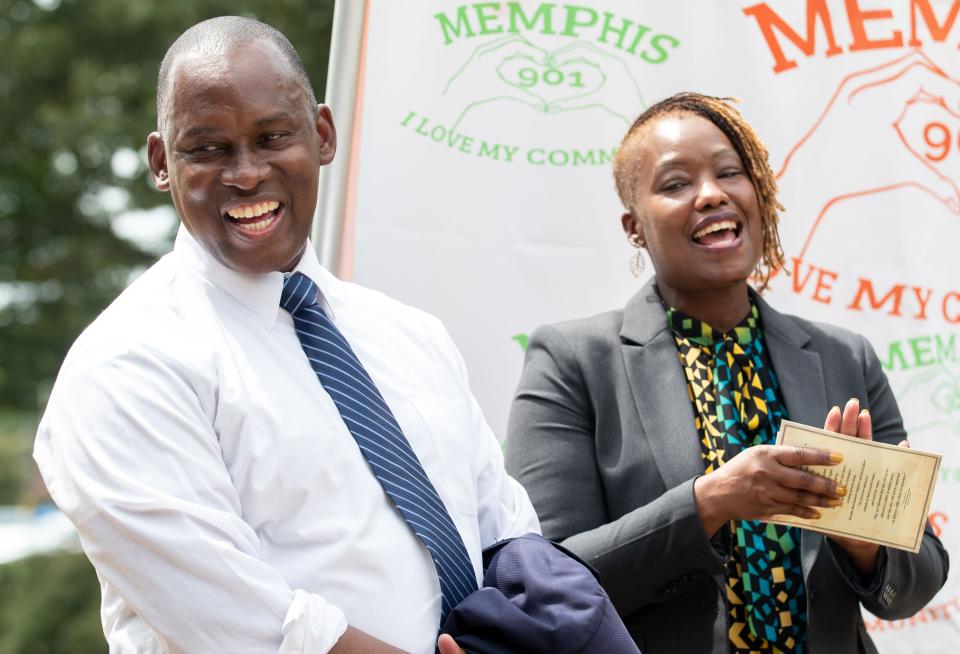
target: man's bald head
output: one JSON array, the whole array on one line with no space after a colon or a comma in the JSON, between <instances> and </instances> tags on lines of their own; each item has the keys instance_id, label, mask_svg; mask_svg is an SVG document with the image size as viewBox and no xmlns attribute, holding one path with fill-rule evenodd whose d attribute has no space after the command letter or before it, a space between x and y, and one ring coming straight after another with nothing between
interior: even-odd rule
<instances>
[{"instance_id":1,"label":"man's bald head","mask_svg":"<svg viewBox=\"0 0 960 654\"><path fill-rule=\"evenodd\" d=\"M171 77L177 58L182 55L193 54L204 56L224 56L233 46L251 43L257 40L266 40L274 44L280 51L301 83L310 105L316 105L316 97L301 58L287 38L275 28L250 18L234 16L223 16L201 22L186 30L168 49L161 63L157 85L157 110L158 132L164 133L168 108Z\"/></svg>"}]
</instances>

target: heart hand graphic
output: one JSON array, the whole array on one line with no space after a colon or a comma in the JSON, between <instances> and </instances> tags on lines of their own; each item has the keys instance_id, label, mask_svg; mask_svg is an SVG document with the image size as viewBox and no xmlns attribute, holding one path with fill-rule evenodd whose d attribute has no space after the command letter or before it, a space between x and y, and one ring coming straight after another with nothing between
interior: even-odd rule
<instances>
[{"instance_id":1,"label":"heart hand graphic","mask_svg":"<svg viewBox=\"0 0 960 654\"><path fill-rule=\"evenodd\" d=\"M505 59L497 69L497 74L503 82L528 94L540 102L542 111L549 112L564 103L593 94L600 90L606 82L606 77L598 64L583 60L558 61L553 53L543 51L543 55L539 60L533 59L526 55L513 55Z\"/></svg>"},{"instance_id":2,"label":"heart hand graphic","mask_svg":"<svg viewBox=\"0 0 960 654\"><path fill-rule=\"evenodd\" d=\"M957 180L957 157L947 157L948 143L938 129L925 129L929 125L942 124L945 132L960 116L960 81L949 76L922 51L912 51L887 63L848 75L841 82L812 126L790 150L777 175L784 190L781 194L787 208L796 201L814 218L797 256L805 257L822 222L836 204L859 197L916 188L934 197L951 213L960 214L960 187ZM890 162L896 165L877 166L875 162Z\"/></svg>"},{"instance_id":3,"label":"heart hand graphic","mask_svg":"<svg viewBox=\"0 0 960 654\"><path fill-rule=\"evenodd\" d=\"M478 47L467 61L448 81L443 94L450 107L455 107L459 112L455 120L450 121L450 128L455 129L472 108L495 101L517 101L544 114L585 109L601 109L628 124L644 107L639 88L626 64L620 57L610 54L591 44L580 41L553 51L537 47L519 35L510 35Z\"/></svg>"}]
</instances>

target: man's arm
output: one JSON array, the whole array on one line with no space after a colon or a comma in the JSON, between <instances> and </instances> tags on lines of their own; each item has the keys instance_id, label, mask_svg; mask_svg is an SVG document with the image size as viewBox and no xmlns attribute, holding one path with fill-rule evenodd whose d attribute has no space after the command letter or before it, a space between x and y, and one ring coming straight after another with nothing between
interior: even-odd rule
<instances>
[{"instance_id":1,"label":"man's arm","mask_svg":"<svg viewBox=\"0 0 960 654\"><path fill-rule=\"evenodd\" d=\"M349 626L333 648L329 650L330 654L404 654L404 651L375 638L364 632ZM441 654L450 654L452 653L441 650ZM452 654L460 654L453 650Z\"/></svg>"},{"instance_id":2,"label":"man's arm","mask_svg":"<svg viewBox=\"0 0 960 654\"><path fill-rule=\"evenodd\" d=\"M529 533L541 533L539 520L526 491L519 483L507 474L504 464L503 449L495 434L487 423L476 400L470 391L468 374L464 360L447 332L441 325L442 339L446 343L461 386L458 390L465 398L463 405L468 415L465 421L474 444L472 468L477 483L477 509L481 547L487 547L499 541Z\"/></svg>"},{"instance_id":3,"label":"man's arm","mask_svg":"<svg viewBox=\"0 0 960 654\"><path fill-rule=\"evenodd\" d=\"M348 627L342 611L317 595L291 589L280 573L260 559L258 534L243 520L241 502L221 454L212 418L216 410L216 394L204 377L159 352L130 351L113 345L108 352L89 353L72 361L61 374L38 433L35 455L53 499L76 525L84 548L103 582L109 584L153 631L158 641L171 651L234 651L327 652ZM351 632L345 644L362 637Z\"/></svg>"}]
</instances>

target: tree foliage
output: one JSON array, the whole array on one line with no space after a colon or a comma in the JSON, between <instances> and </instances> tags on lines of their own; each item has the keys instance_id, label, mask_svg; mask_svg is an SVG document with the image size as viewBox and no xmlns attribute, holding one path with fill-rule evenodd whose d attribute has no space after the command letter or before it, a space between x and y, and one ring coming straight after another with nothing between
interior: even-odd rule
<instances>
[{"instance_id":1,"label":"tree foliage","mask_svg":"<svg viewBox=\"0 0 960 654\"><path fill-rule=\"evenodd\" d=\"M247 15L264 21L285 32L300 53L320 98L324 92L334 0L0 0L0 269L0 505L36 496L29 453L31 433L58 369L72 341L136 274L154 260L157 254L141 242L128 240L117 227L119 218L170 205L169 197L154 190L147 175L144 155L146 135L155 127L155 84L159 63L167 47L184 29L205 18L228 14ZM0 567L0 654L69 652L75 654L106 651L98 619L99 591L93 570L81 554L33 558ZM161 250L172 243L173 228L161 237Z\"/></svg>"},{"instance_id":2,"label":"tree foliage","mask_svg":"<svg viewBox=\"0 0 960 654\"><path fill-rule=\"evenodd\" d=\"M99 586L92 566L83 554L65 553L32 557L0 566L0 643L0 654L89 654L107 651L99 619Z\"/></svg>"},{"instance_id":3,"label":"tree foliage","mask_svg":"<svg viewBox=\"0 0 960 654\"><path fill-rule=\"evenodd\" d=\"M224 14L241 14L261 19L283 31L299 50L319 96L324 89L334 0L166 0L0 0L0 50L4 59L0 72L0 229L0 407L36 413L45 402L49 387L72 339L127 285L131 275L151 262L156 255L116 234L116 218L125 211L170 205L168 197L151 189L142 153L146 136L155 126L155 87L157 70L165 49L185 28L203 19Z\"/></svg>"}]
</instances>

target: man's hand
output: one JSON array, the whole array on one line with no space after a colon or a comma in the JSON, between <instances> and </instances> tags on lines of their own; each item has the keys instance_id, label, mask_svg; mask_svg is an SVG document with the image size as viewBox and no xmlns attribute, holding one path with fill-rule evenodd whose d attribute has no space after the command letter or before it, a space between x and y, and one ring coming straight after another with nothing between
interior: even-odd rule
<instances>
[{"instance_id":1,"label":"man's hand","mask_svg":"<svg viewBox=\"0 0 960 654\"><path fill-rule=\"evenodd\" d=\"M449 634L441 634L438 639L438 647L440 654L466 654L464 651Z\"/></svg>"},{"instance_id":2,"label":"man's hand","mask_svg":"<svg viewBox=\"0 0 960 654\"><path fill-rule=\"evenodd\" d=\"M834 481L801 469L801 465L837 465L843 458L837 453L819 449L771 445L757 445L741 452L715 471L697 479L694 488L696 506L707 533L711 536L730 520L764 520L776 515L792 515L808 519L817 519L821 515L814 507L838 507L847 490Z\"/></svg>"},{"instance_id":3,"label":"man's hand","mask_svg":"<svg viewBox=\"0 0 960 654\"><path fill-rule=\"evenodd\" d=\"M405 654L404 651L380 640L350 625L330 651L330 654Z\"/></svg>"},{"instance_id":4,"label":"man's hand","mask_svg":"<svg viewBox=\"0 0 960 654\"><path fill-rule=\"evenodd\" d=\"M846 404L842 412L836 405L828 412L823 429L867 440L872 440L872 423L870 415L866 409L860 410L858 399L852 398ZM876 563L879 552L879 545L850 538L835 536L828 537L843 549L848 555L860 573L867 577L872 577L876 570ZM909 447L908 441L904 440L899 443L899 447Z\"/></svg>"}]
</instances>

